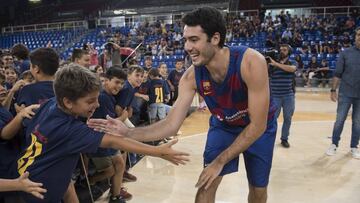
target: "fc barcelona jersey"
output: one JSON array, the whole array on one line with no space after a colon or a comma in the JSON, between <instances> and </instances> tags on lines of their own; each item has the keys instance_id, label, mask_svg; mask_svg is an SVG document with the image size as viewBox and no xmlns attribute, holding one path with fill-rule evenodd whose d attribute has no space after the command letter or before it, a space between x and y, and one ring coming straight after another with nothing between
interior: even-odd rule
<instances>
[{"instance_id":1,"label":"fc barcelona jersey","mask_svg":"<svg viewBox=\"0 0 360 203\"><path fill-rule=\"evenodd\" d=\"M204 99L215 120L220 121L221 123L233 126L239 126L246 127L250 122L248 110L248 90L246 85L241 76L241 65L242 59L247 47L243 46L239 46L237 47L229 47L230 51L230 61L227 74L223 82L219 84L212 79L208 70L205 66L195 67L195 74L197 89L199 93ZM269 109L268 120L269 120L274 116L275 108L271 100Z\"/></svg>"}]
</instances>

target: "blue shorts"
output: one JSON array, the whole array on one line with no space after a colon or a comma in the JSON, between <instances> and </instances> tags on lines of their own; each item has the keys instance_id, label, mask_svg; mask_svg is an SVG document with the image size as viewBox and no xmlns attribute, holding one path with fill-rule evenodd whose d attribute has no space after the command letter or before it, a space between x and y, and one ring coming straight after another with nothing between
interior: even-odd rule
<instances>
[{"instance_id":1,"label":"blue shorts","mask_svg":"<svg viewBox=\"0 0 360 203\"><path fill-rule=\"evenodd\" d=\"M249 184L256 187L266 187L268 184L272 161L274 145L277 127L277 122L275 118L268 121L267 129L262 136L251 145L243 154ZM215 158L231 145L244 128L231 126L226 126L222 124L215 118L211 116L210 121L210 127L208 132L204 155L204 167L211 163ZM239 171L238 170L239 157L236 157L225 165L219 176L221 176Z\"/></svg>"}]
</instances>

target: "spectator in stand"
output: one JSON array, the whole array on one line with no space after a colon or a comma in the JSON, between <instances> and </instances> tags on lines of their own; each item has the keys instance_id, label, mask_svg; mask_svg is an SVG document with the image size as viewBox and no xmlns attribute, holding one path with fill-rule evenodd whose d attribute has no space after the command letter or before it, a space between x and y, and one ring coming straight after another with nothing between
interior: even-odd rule
<instances>
[{"instance_id":1,"label":"spectator in stand","mask_svg":"<svg viewBox=\"0 0 360 203\"><path fill-rule=\"evenodd\" d=\"M2 52L1 58L1 62L3 67L10 66L14 66L14 61L13 57L10 52L4 52L3 54Z\"/></svg>"},{"instance_id":2,"label":"spectator in stand","mask_svg":"<svg viewBox=\"0 0 360 203\"><path fill-rule=\"evenodd\" d=\"M303 42L303 44L300 50L301 53L306 55L309 54L309 46L307 42Z\"/></svg>"},{"instance_id":3,"label":"spectator in stand","mask_svg":"<svg viewBox=\"0 0 360 203\"><path fill-rule=\"evenodd\" d=\"M295 57L295 64L297 67L297 69L295 73L296 77L303 78L303 79L306 83L307 80L305 72L306 72L301 56L298 53Z\"/></svg>"},{"instance_id":4,"label":"spectator in stand","mask_svg":"<svg viewBox=\"0 0 360 203\"><path fill-rule=\"evenodd\" d=\"M320 66L317 61L317 58L314 54L311 58L311 60L309 64L308 65L307 70L306 68L307 83L306 83L308 87L310 87L310 83L315 74L315 73L318 69Z\"/></svg>"},{"instance_id":5,"label":"spectator in stand","mask_svg":"<svg viewBox=\"0 0 360 203\"><path fill-rule=\"evenodd\" d=\"M88 51L87 50L79 49L74 49L72 54L71 61L76 64L80 65L86 68L89 68L90 66L90 55Z\"/></svg>"},{"instance_id":6,"label":"spectator in stand","mask_svg":"<svg viewBox=\"0 0 360 203\"><path fill-rule=\"evenodd\" d=\"M102 53L99 56L99 60L98 58L99 64L99 65L103 67L106 70L111 67L112 67L112 56L110 52L108 51L110 50L104 49Z\"/></svg>"},{"instance_id":7,"label":"spectator in stand","mask_svg":"<svg viewBox=\"0 0 360 203\"><path fill-rule=\"evenodd\" d=\"M158 66L157 70L158 69L160 76L161 74L162 79L167 80L168 76L168 69L166 63L162 63Z\"/></svg>"},{"instance_id":8,"label":"spectator in stand","mask_svg":"<svg viewBox=\"0 0 360 203\"><path fill-rule=\"evenodd\" d=\"M324 87L329 83L330 73L331 73L329 67L328 63L326 59L322 59L321 63L317 70L316 69L314 77L319 78L317 79L321 80L321 84L320 85Z\"/></svg>"},{"instance_id":9,"label":"spectator in stand","mask_svg":"<svg viewBox=\"0 0 360 203\"><path fill-rule=\"evenodd\" d=\"M175 70L172 70L169 74L167 81L170 87L171 94L171 98L170 103L172 105L174 104L178 96L178 86L181 78L185 71L183 67L183 61L180 59L178 59L175 64Z\"/></svg>"},{"instance_id":10,"label":"spectator in stand","mask_svg":"<svg viewBox=\"0 0 360 203\"><path fill-rule=\"evenodd\" d=\"M153 63L151 56L146 56L145 59L144 64L144 68L143 66L144 70L148 71L152 69L153 67L152 63Z\"/></svg>"},{"instance_id":11,"label":"spectator in stand","mask_svg":"<svg viewBox=\"0 0 360 203\"><path fill-rule=\"evenodd\" d=\"M290 28L287 28L282 34L281 39L282 37L282 43L291 44L292 44L292 40L293 36L291 31Z\"/></svg>"},{"instance_id":12,"label":"spectator in stand","mask_svg":"<svg viewBox=\"0 0 360 203\"><path fill-rule=\"evenodd\" d=\"M349 17L346 21L344 29L346 31L352 31L355 27L355 22L353 18L351 17Z\"/></svg>"},{"instance_id":13,"label":"spectator in stand","mask_svg":"<svg viewBox=\"0 0 360 203\"><path fill-rule=\"evenodd\" d=\"M94 72L99 75L102 73L104 73L103 67L99 65L96 65L94 69Z\"/></svg>"},{"instance_id":14,"label":"spectator in stand","mask_svg":"<svg viewBox=\"0 0 360 203\"><path fill-rule=\"evenodd\" d=\"M301 47L302 45L303 39L301 33L297 31L295 31L294 36L292 41L294 42L292 43L293 47Z\"/></svg>"},{"instance_id":15,"label":"spectator in stand","mask_svg":"<svg viewBox=\"0 0 360 203\"><path fill-rule=\"evenodd\" d=\"M10 90L16 82L18 79L18 75L17 71L16 71L14 66L5 66L5 88L8 90Z\"/></svg>"},{"instance_id":16,"label":"spectator in stand","mask_svg":"<svg viewBox=\"0 0 360 203\"><path fill-rule=\"evenodd\" d=\"M27 70L31 69L30 68L29 51L27 47L23 44L16 44L12 47L11 51L12 55L16 58L15 63L15 67L20 74Z\"/></svg>"},{"instance_id":17,"label":"spectator in stand","mask_svg":"<svg viewBox=\"0 0 360 203\"><path fill-rule=\"evenodd\" d=\"M94 67L99 64L98 57L98 52L93 46L93 44L89 43L83 45L83 49L89 52L90 58L90 68L92 71Z\"/></svg>"}]
</instances>

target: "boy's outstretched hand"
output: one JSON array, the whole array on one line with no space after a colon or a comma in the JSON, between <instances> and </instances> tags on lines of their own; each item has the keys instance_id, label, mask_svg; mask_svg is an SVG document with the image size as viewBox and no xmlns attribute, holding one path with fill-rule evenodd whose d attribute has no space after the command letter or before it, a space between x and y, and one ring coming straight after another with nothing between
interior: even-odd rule
<instances>
[{"instance_id":1,"label":"boy's outstretched hand","mask_svg":"<svg viewBox=\"0 0 360 203\"><path fill-rule=\"evenodd\" d=\"M190 160L186 157L190 155L189 154L184 152L177 151L172 149L171 147L178 142L177 138L176 140L173 140L165 144L158 146L159 151L160 153L158 157L159 157L168 161L176 165L182 164L183 165L184 165Z\"/></svg>"}]
</instances>

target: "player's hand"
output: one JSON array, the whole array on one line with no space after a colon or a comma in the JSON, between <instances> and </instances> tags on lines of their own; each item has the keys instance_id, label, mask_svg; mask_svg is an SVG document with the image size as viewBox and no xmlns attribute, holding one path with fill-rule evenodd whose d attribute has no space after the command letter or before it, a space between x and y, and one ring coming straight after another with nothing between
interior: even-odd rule
<instances>
[{"instance_id":1,"label":"player's hand","mask_svg":"<svg viewBox=\"0 0 360 203\"><path fill-rule=\"evenodd\" d=\"M89 119L87 123L89 127L94 129L94 130L99 132L103 132L117 136L126 136L129 130L129 128L121 121L117 119L114 119L109 116L107 116L107 119Z\"/></svg>"},{"instance_id":2,"label":"player's hand","mask_svg":"<svg viewBox=\"0 0 360 203\"><path fill-rule=\"evenodd\" d=\"M43 184L41 183L32 182L32 181L28 179L30 173L26 172L23 174L17 179L19 183L20 188L20 191L23 191L29 193L38 198L43 199L44 197L42 193L46 193L47 191L46 189L42 188Z\"/></svg>"},{"instance_id":3,"label":"player's hand","mask_svg":"<svg viewBox=\"0 0 360 203\"><path fill-rule=\"evenodd\" d=\"M210 163L207 167L205 167L199 177L198 181L195 186L196 187L198 188L205 187L204 189L206 190L210 187L214 180L218 177L224 166L224 165L214 160L214 161Z\"/></svg>"},{"instance_id":4,"label":"player's hand","mask_svg":"<svg viewBox=\"0 0 360 203\"><path fill-rule=\"evenodd\" d=\"M330 97L330 99L334 102L336 102L338 100L338 96L337 92L331 92Z\"/></svg>"},{"instance_id":5,"label":"player's hand","mask_svg":"<svg viewBox=\"0 0 360 203\"><path fill-rule=\"evenodd\" d=\"M19 113L19 114L22 118L26 118L31 119L35 114L35 112L33 112L41 106L38 104L33 104L35 105L31 105L22 109Z\"/></svg>"},{"instance_id":6,"label":"player's hand","mask_svg":"<svg viewBox=\"0 0 360 203\"><path fill-rule=\"evenodd\" d=\"M176 165L182 164L183 165L184 165L190 160L186 157L190 155L189 154L184 152L177 151L172 149L171 147L179 141L176 139L165 144L158 146L159 152L160 153L158 157L159 157L168 161Z\"/></svg>"}]
</instances>

